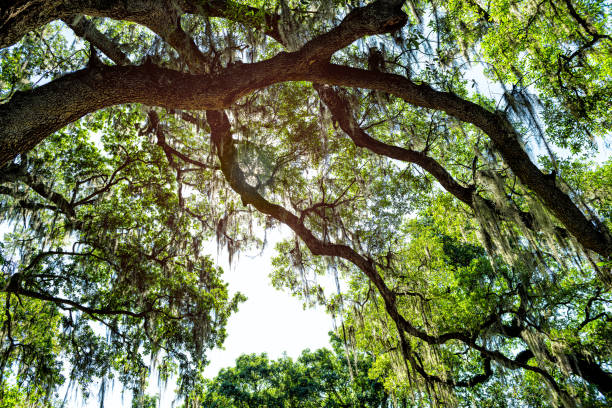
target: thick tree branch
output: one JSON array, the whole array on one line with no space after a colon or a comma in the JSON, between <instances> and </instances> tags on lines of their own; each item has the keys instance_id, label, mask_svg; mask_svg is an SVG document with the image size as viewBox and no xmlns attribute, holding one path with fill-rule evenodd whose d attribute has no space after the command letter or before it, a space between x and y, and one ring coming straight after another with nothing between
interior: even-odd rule
<instances>
[{"instance_id":1,"label":"thick tree branch","mask_svg":"<svg viewBox=\"0 0 612 408\"><path fill-rule=\"evenodd\" d=\"M373 138L362 129L356 121L348 103L339 93L329 86L316 84L314 87L344 132L352 139L356 146L366 148L374 153L405 162L414 163L435 177L442 187L468 206L472 207L472 188L462 186L449 174L447 170L434 159L422 152L386 144Z\"/></svg>"},{"instance_id":2,"label":"thick tree branch","mask_svg":"<svg viewBox=\"0 0 612 408\"><path fill-rule=\"evenodd\" d=\"M0 106L0 165L12 160L16 155L32 148L48 135L88 113L112 105L131 102L140 102L148 105L182 109L220 109L228 106L243 95L275 83L301 79L304 72L308 72L312 64L328 57L336 51L365 35L388 32L406 22L405 15L382 0L361 9L356 9L337 27L305 44L301 50L291 53L282 53L266 61L225 68L218 76L191 75L160 68L148 63L139 67L121 67L91 66L85 69L65 76L31 91L16 93L8 103Z\"/></svg>"},{"instance_id":3,"label":"thick tree branch","mask_svg":"<svg viewBox=\"0 0 612 408\"><path fill-rule=\"evenodd\" d=\"M210 0L206 1L190 0L177 0L170 2L163 0L50 0L46 1L36 0L16 0L3 2L0 11L0 49L14 44L22 38L26 33L34 30L54 20L69 19L75 15L85 15L97 17L106 17L118 20L131 21L152 28L155 24L155 20L168 15L168 11L173 9L179 12L204 15L212 17L230 18L235 21L259 29L263 29L265 33L273 38L281 39L278 30L278 16L261 12L257 9L227 0Z\"/></svg>"},{"instance_id":4,"label":"thick tree branch","mask_svg":"<svg viewBox=\"0 0 612 408\"><path fill-rule=\"evenodd\" d=\"M64 19L64 21L74 32L78 36L83 38L88 41L102 52L118 65L129 65L131 62L119 46L108 38L96 28L94 23L90 20L81 15L69 17Z\"/></svg>"},{"instance_id":5,"label":"thick tree branch","mask_svg":"<svg viewBox=\"0 0 612 408\"><path fill-rule=\"evenodd\" d=\"M533 163L521 145L520 137L503 112L492 112L474 103L461 98L454 93L438 91L425 84L418 85L406 78L398 75L375 72L335 65L327 64L312 70L310 81L352 87L375 89L390 93L413 105L442 111L462 121L475 125L491 138L496 149L513 172L525 186L531 189L544 204L566 228L585 248L606 257L612 256L612 237L589 220L585 216L566 193L557 186L555 180L548 177Z\"/></svg>"}]
</instances>

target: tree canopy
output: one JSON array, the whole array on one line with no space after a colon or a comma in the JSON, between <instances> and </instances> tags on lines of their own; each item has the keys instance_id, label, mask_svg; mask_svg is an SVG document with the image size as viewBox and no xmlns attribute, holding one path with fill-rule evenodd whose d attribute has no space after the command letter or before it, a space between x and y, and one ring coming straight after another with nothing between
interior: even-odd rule
<instances>
[{"instance_id":1,"label":"tree canopy","mask_svg":"<svg viewBox=\"0 0 612 408\"><path fill-rule=\"evenodd\" d=\"M295 234L278 245L271 283L302 297L307 305L323 305L337 320L346 355L372 355L369 375L384 384L387 394L414 406L608 406L612 401L610 291L612 287L612 161L608 159L612 108L612 28L609 4L595 0L376 0L227 1L223 0L18 0L0 4L0 214L9 231L2 243L0 394L16 395L15 383L37 400L50 402L64 381L87 388L93 379L101 380L100 394L113 377L142 397L147 378L156 370L162 381L177 374L180 395L188 406L200 406L206 350L222 344L227 320L245 296L229 296L221 271L201 249L211 237L231 254L265 245L265 231L283 224ZM320 284L322 274L335 279L335 289ZM357 372L359 364L348 359L346 369Z\"/></svg>"}]
</instances>

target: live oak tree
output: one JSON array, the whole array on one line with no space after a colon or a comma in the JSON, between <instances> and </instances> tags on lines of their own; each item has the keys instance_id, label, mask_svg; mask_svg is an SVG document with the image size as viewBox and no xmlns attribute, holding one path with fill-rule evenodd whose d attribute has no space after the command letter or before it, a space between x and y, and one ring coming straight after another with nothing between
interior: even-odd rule
<instances>
[{"instance_id":1,"label":"live oak tree","mask_svg":"<svg viewBox=\"0 0 612 408\"><path fill-rule=\"evenodd\" d=\"M50 393L62 380L60 354L71 363L73 381L116 375L139 394L148 373L143 354L162 360L162 377L178 366L182 395L195 405L205 349L223 341L225 321L242 297L229 298L218 271L201 251L202 242L213 235L232 255L250 245L265 245L265 229L283 223L296 235L280 245L272 282L325 307L338 317L346 349L365 350L378 356L372 370L398 398L410 396L415 405L503 405L606 406L612 397L610 304L612 241L610 231L612 161L592 161L610 136L612 91L612 44L609 9L598 1L417 1L381 0L368 3L341 1L232 2L219 0L59 1L17 1L3 5L0 14L1 79L0 134L2 214L12 227L3 248L3 381L15 381ZM338 282L332 293L316 280L327 273ZM110 337L99 336L100 327L106 327Z\"/></svg>"}]
</instances>

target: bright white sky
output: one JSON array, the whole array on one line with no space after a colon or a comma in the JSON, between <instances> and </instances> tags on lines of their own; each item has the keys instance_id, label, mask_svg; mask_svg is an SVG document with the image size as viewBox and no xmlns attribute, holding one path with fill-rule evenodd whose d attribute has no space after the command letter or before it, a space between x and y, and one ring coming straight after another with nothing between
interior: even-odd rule
<instances>
[{"instance_id":1,"label":"bright white sky","mask_svg":"<svg viewBox=\"0 0 612 408\"><path fill-rule=\"evenodd\" d=\"M215 376L219 369L233 364L236 358L242 353L259 353L266 352L272 358L279 358L285 351L289 356L297 357L305 347L313 349L329 346L328 333L332 328L332 318L321 309L304 309L301 301L285 292L278 291L272 287L268 276L272 269L271 258L275 253L274 246L280 239L280 234L269 231L269 243L263 254L250 257L243 255L236 261L234 266L230 269L227 263L227 258L224 253L219 255L218 263L222 266L231 292L241 291L249 299L241 305L238 313L231 318L227 327L228 337L225 343L225 350L215 350L209 354L210 365L205 373L209 376Z\"/></svg>"}]
</instances>

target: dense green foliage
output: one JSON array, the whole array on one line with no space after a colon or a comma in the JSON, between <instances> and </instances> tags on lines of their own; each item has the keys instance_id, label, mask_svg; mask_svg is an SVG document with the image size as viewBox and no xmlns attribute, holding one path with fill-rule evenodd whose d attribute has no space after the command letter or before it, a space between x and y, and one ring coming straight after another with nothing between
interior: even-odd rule
<instances>
[{"instance_id":1,"label":"dense green foliage","mask_svg":"<svg viewBox=\"0 0 612 408\"><path fill-rule=\"evenodd\" d=\"M306 350L294 361L287 356L272 361L265 355L242 355L236 361L236 366L222 369L216 377L206 382L202 391L201 406L215 408L267 407L272 408L299 407L311 408L320 407L336 408L345 407L387 407L396 406L385 391L382 383L368 377L368 373L372 366L373 356L361 352L349 357L354 359L354 366L350 368L339 338L332 336L332 344L335 350L321 349L314 351Z\"/></svg>"},{"instance_id":2,"label":"dense green foliage","mask_svg":"<svg viewBox=\"0 0 612 408\"><path fill-rule=\"evenodd\" d=\"M6 169L2 176L13 182L11 195L1 202L5 219L13 228L5 237L2 251L6 292L1 294L4 311L0 319L5 328L6 346L1 362L3 378L14 376L20 386L33 392L49 393L65 381L62 372L65 363L70 369L69 381L79 383L87 395L92 378L118 378L127 387L139 393L149 373L147 358L159 359L159 374L165 378L172 373L181 372L181 387L192 388L191 382L205 361L204 350L220 345L226 336L224 325L243 297L239 294L229 299L226 285L221 280L221 270L214 267L210 258L201 252L201 245L210 236L195 218L180 213L175 180L157 148L134 140L138 130L133 126L143 119L138 110L125 109L113 118L110 111L90 119L98 123L93 129L104 133L96 145L90 139L95 137L83 121L55 135L21 162ZM51 180L53 191L45 182Z\"/></svg>"},{"instance_id":3,"label":"dense green foliage","mask_svg":"<svg viewBox=\"0 0 612 408\"><path fill-rule=\"evenodd\" d=\"M612 13L607 2L586 0L316 1L113 1L93 6L74 0L70 15L62 14L69 6L39 5L0 15L0 41L31 26L0 52L0 123L0 145L15 150L0 171L0 218L8 231L1 246L0 399L19 399L16 384L36 403L51 403L62 383L79 383L86 393L91 381L118 379L144 404L155 404L142 393L154 370L165 380L175 374L186 406L346 406L402 402L403 406L520 407L605 407L612 403L612 234L612 160L608 159L612 113ZM265 244L265 230L285 223L295 235L278 244L271 284L301 297L307 305L322 305L337 319L345 350L306 352L296 361L247 355L212 381L202 378L207 349L222 345L227 320L244 296L230 297L221 272L201 248L212 237L231 254ZM24 144L43 135L31 150L14 145L22 134ZM27 118L32 117L60 131L47 133ZM95 97L72 98L71 88ZM132 86L116 90L107 78ZM43 23L27 14L52 17Z\"/></svg>"}]
</instances>

